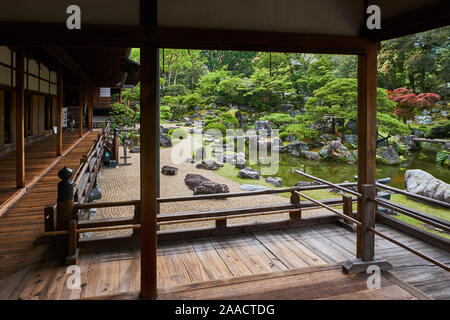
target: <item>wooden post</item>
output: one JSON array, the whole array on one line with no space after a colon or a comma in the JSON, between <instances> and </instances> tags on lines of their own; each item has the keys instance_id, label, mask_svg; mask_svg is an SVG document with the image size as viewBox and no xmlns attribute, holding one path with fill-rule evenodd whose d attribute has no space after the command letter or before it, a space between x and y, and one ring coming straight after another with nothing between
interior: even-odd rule
<instances>
[{"instance_id":1,"label":"wooden post","mask_svg":"<svg viewBox=\"0 0 450 320\"><path fill-rule=\"evenodd\" d=\"M78 256L79 252L78 243L78 235L76 231L77 227L77 221L73 219L69 222L68 231L68 254L66 258L66 265L77 265L78 263Z\"/></svg>"},{"instance_id":2,"label":"wooden post","mask_svg":"<svg viewBox=\"0 0 450 320\"><path fill-rule=\"evenodd\" d=\"M79 94L79 137L82 137L83 133L83 113L84 101L83 88L81 84L80 83Z\"/></svg>"},{"instance_id":3,"label":"wooden post","mask_svg":"<svg viewBox=\"0 0 450 320\"><path fill-rule=\"evenodd\" d=\"M362 187L362 194L363 198L362 201L363 207L361 211L363 215L361 220L362 224L361 229L361 256L362 260L367 262L374 260L374 240L375 234L366 229L369 227L375 228L375 203L369 200L375 197L375 186L373 185L364 184Z\"/></svg>"},{"instance_id":4,"label":"wooden post","mask_svg":"<svg viewBox=\"0 0 450 320\"><path fill-rule=\"evenodd\" d=\"M374 234L367 229L367 227L373 227L375 222L375 204L371 200L376 194L375 182L376 176L376 114L377 92L377 43L372 43L367 46L366 53L358 56L358 168L358 191L363 195L358 201L357 219L361 222L362 226L357 228L357 259L353 261L349 260L342 267L343 272L348 273L354 273L367 272L368 267L374 265L379 266L381 270L387 270L392 268L392 265L386 261L375 259L374 254Z\"/></svg>"},{"instance_id":5,"label":"wooden post","mask_svg":"<svg viewBox=\"0 0 450 320\"><path fill-rule=\"evenodd\" d=\"M159 141L158 137L159 131L159 52L158 48L152 47L142 47L140 52L141 56L141 66L140 75L141 91L140 95L141 107L141 124L140 140L141 150L140 154L141 182L141 229L140 233L141 239L141 297L145 299L154 299L157 295L157 264L156 217L158 206L157 202L159 182L159 161L157 157L159 153Z\"/></svg>"},{"instance_id":6,"label":"wooden post","mask_svg":"<svg viewBox=\"0 0 450 320\"><path fill-rule=\"evenodd\" d=\"M56 152L57 156L61 156L62 154L62 103L63 105L62 98L63 93L62 90L62 65L60 61L58 62L57 71L57 100L56 113L57 129L56 148Z\"/></svg>"},{"instance_id":7,"label":"wooden post","mask_svg":"<svg viewBox=\"0 0 450 320\"><path fill-rule=\"evenodd\" d=\"M376 173L376 140L377 136L376 129L376 124L377 82L377 43L373 43L368 46L366 53L358 56L358 157L358 190L362 195L364 191L362 186L366 184L371 185L375 185ZM372 207L366 204L368 198L358 199L357 219L362 222L363 219L369 215L364 210L368 210ZM363 253L362 243L363 232L362 227L357 227L357 257L362 259Z\"/></svg>"},{"instance_id":8,"label":"wooden post","mask_svg":"<svg viewBox=\"0 0 450 320\"><path fill-rule=\"evenodd\" d=\"M343 213L351 217L353 217L353 207L352 196L347 195L343 195L342 197L343 201ZM343 227L352 232L356 232L356 226L350 221L344 218L337 220L337 224Z\"/></svg>"},{"instance_id":9,"label":"wooden post","mask_svg":"<svg viewBox=\"0 0 450 320\"><path fill-rule=\"evenodd\" d=\"M292 191L291 193L290 200L291 203L296 205L296 207L300 208L300 198L298 194L296 192ZM297 212L289 212L289 215L290 219L301 219L301 211Z\"/></svg>"},{"instance_id":10,"label":"wooden post","mask_svg":"<svg viewBox=\"0 0 450 320\"><path fill-rule=\"evenodd\" d=\"M44 231L47 232L54 231L55 229L54 212L55 207L54 205L50 205L45 207L44 208Z\"/></svg>"},{"instance_id":11,"label":"wooden post","mask_svg":"<svg viewBox=\"0 0 450 320\"><path fill-rule=\"evenodd\" d=\"M25 187L25 155L24 132L24 47L19 47L16 51L16 116L15 114L16 120L16 187L21 188Z\"/></svg>"},{"instance_id":12,"label":"wooden post","mask_svg":"<svg viewBox=\"0 0 450 320\"><path fill-rule=\"evenodd\" d=\"M58 176L61 180L58 184L57 211L56 230L68 230L69 223L74 217L73 211L74 197L74 184L72 180L69 179L72 177L73 171L69 168L65 167L58 172ZM63 251L67 251L67 245L62 245L67 242L67 236L60 236L57 240L57 249Z\"/></svg>"},{"instance_id":13,"label":"wooden post","mask_svg":"<svg viewBox=\"0 0 450 320\"><path fill-rule=\"evenodd\" d=\"M142 204L138 203L135 205L134 216L134 224L136 225L141 223L141 205ZM133 235L137 236L138 235L140 234L140 229L135 228L134 230L133 228Z\"/></svg>"},{"instance_id":14,"label":"wooden post","mask_svg":"<svg viewBox=\"0 0 450 320\"><path fill-rule=\"evenodd\" d=\"M94 91L92 86L90 87L89 104L89 129L91 133L93 130L93 103L94 105L93 98L93 93Z\"/></svg>"},{"instance_id":15,"label":"wooden post","mask_svg":"<svg viewBox=\"0 0 450 320\"><path fill-rule=\"evenodd\" d=\"M221 219L219 220L215 220L215 224L216 228L225 228L227 225L227 219Z\"/></svg>"},{"instance_id":16,"label":"wooden post","mask_svg":"<svg viewBox=\"0 0 450 320\"><path fill-rule=\"evenodd\" d=\"M120 159L119 154L119 131L117 127L114 130L113 148L112 152L113 154L111 155L113 159L114 160L115 160L118 164Z\"/></svg>"}]
</instances>

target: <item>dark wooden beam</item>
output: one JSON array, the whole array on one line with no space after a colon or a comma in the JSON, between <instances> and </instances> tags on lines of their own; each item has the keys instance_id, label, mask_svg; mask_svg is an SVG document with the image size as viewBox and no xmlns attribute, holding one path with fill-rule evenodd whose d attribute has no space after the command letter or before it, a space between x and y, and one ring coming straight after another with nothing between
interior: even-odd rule
<instances>
[{"instance_id":1,"label":"dark wooden beam","mask_svg":"<svg viewBox=\"0 0 450 320\"><path fill-rule=\"evenodd\" d=\"M24 130L24 61L24 48L19 46L16 50L16 93L15 97L16 107L16 115L15 113L16 121L16 188L25 188L25 153Z\"/></svg>"},{"instance_id":2,"label":"dark wooden beam","mask_svg":"<svg viewBox=\"0 0 450 320\"><path fill-rule=\"evenodd\" d=\"M47 53L60 60L63 64L65 66L78 77L86 83L92 83L92 79L88 74L67 52L64 48L58 46L58 47L47 46L43 48Z\"/></svg>"},{"instance_id":3,"label":"dark wooden beam","mask_svg":"<svg viewBox=\"0 0 450 320\"><path fill-rule=\"evenodd\" d=\"M157 156L159 147L159 127L158 123L159 115L159 49L154 47L142 47L140 52L141 62L140 82L141 86L140 100L141 116L140 120L141 124L140 142L141 148L140 156L141 178L141 229L140 233L141 239L141 294L143 298L156 298L157 290L157 282L156 261L157 257L156 236L156 216L158 205L157 201L158 195L159 175L158 177L159 168Z\"/></svg>"},{"instance_id":4,"label":"dark wooden beam","mask_svg":"<svg viewBox=\"0 0 450 320\"><path fill-rule=\"evenodd\" d=\"M365 25L362 25L360 35L370 39L375 42L379 42L385 40L404 36L446 26L450 24L450 1L439 1L438 3L412 10L408 12L392 17L381 20L381 30L368 30ZM381 15L383 18L383 10L381 7Z\"/></svg>"},{"instance_id":5,"label":"dark wooden beam","mask_svg":"<svg viewBox=\"0 0 450 320\"><path fill-rule=\"evenodd\" d=\"M79 137L82 137L83 133L83 115L84 99L85 97L83 84L80 83L79 90L79 105L78 112L79 130Z\"/></svg>"},{"instance_id":6,"label":"dark wooden beam","mask_svg":"<svg viewBox=\"0 0 450 320\"><path fill-rule=\"evenodd\" d=\"M376 140L377 136L376 125L377 82L377 51L378 43L373 43L368 46L366 54L358 56L358 139L359 143L358 152L358 190L363 196L358 201L357 218L362 222L362 226L357 228L357 257L368 259L373 251L373 235L365 229L367 226L371 226L375 220L375 206L373 202L369 200L367 193L369 189L368 185L372 185L375 189L376 177Z\"/></svg>"},{"instance_id":7,"label":"dark wooden beam","mask_svg":"<svg viewBox=\"0 0 450 320\"><path fill-rule=\"evenodd\" d=\"M346 36L308 34L236 30L229 30L194 28L164 27L156 27L151 25L139 26L95 25L83 25L83 29L75 31L67 29L63 23L0 22L0 45L56 46L77 47L134 47L149 46L191 49L243 50L256 51L293 52L352 54L363 53L370 41L366 38Z\"/></svg>"},{"instance_id":8,"label":"dark wooden beam","mask_svg":"<svg viewBox=\"0 0 450 320\"><path fill-rule=\"evenodd\" d=\"M62 109L63 99L62 94L63 96L62 81L62 63L58 61L57 70L57 100L56 113L57 131L56 148L56 152L57 156L61 156L62 154Z\"/></svg>"}]
</instances>

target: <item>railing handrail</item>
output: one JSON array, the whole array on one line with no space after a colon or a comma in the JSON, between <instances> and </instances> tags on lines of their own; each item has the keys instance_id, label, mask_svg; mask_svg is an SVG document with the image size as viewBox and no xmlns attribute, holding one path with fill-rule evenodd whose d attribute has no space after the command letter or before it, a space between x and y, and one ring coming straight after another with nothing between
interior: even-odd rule
<instances>
[{"instance_id":1,"label":"railing handrail","mask_svg":"<svg viewBox=\"0 0 450 320\"><path fill-rule=\"evenodd\" d=\"M377 187L392 191L401 194L426 202L446 208L450 208L450 204L442 201L430 198L420 195L416 194L403 190L394 187L381 184L377 182L376 185Z\"/></svg>"},{"instance_id":2,"label":"railing handrail","mask_svg":"<svg viewBox=\"0 0 450 320\"><path fill-rule=\"evenodd\" d=\"M356 197L360 198L362 197L361 193L348 189L343 187L338 184L335 184L319 178L305 173L299 170L295 170L295 172L300 174L306 177L332 187L353 195L358 196Z\"/></svg>"}]
</instances>

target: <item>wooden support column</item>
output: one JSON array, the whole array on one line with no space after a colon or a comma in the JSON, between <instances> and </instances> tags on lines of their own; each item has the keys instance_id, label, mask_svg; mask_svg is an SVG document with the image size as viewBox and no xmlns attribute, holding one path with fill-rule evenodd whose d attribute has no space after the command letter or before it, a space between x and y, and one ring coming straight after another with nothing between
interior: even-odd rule
<instances>
[{"instance_id":1,"label":"wooden support column","mask_svg":"<svg viewBox=\"0 0 450 320\"><path fill-rule=\"evenodd\" d=\"M25 160L24 127L24 47L19 47L16 51L16 116L15 114L16 122L16 187L21 188L25 187Z\"/></svg>"},{"instance_id":2,"label":"wooden support column","mask_svg":"<svg viewBox=\"0 0 450 320\"><path fill-rule=\"evenodd\" d=\"M141 110L141 115L140 119L141 125L140 140L141 150L140 155L141 197L141 229L140 233L141 239L141 297L145 299L152 299L156 298L157 292L157 260L156 216L158 207L157 201L159 185L159 70L159 52L158 48L152 47L142 47L140 52L141 56L141 65L140 76L141 90L140 94Z\"/></svg>"},{"instance_id":3,"label":"wooden support column","mask_svg":"<svg viewBox=\"0 0 450 320\"><path fill-rule=\"evenodd\" d=\"M93 127L93 96L94 90L92 86L91 85L89 92L89 111L88 117L89 125L89 129L92 133Z\"/></svg>"},{"instance_id":4,"label":"wooden support column","mask_svg":"<svg viewBox=\"0 0 450 320\"><path fill-rule=\"evenodd\" d=\"M63 98L62 83L62 64L59 60L57 68L57 98L56 115L57 129L56 150L57 156L61 156L62 154L62 107L63 101L62 103Z\"/></svg>"},{"instance_id":5,"label":"wooden support column","mask_svg":"<svg viewBox=\"0 0 450 320\"><path fill-rule=\"evenodd\" d=\"M79 95L79 133L79 137L82 137L83 133L83 115L84 99L83 88L82 84L80 84Z\"/></svg>"},{"instance_id":6,"label":"wooden support column","mask_svg":"<svg viewBox=\"0 0 450 320\"><path fill-rule=\"evenodd\" d=\"M367 48L366 54L358 56L358 161L358 191L362 194L370 189L367 187L363 188L363 185L375 185L376 175L376 144L377 132L376 128L377 96L377 51L378 43L370 43ZM369 259L374 257L368 253L374 251L373 246L373 242L365 242L365 247L363 241L369 232L360 226L357 230L357 257L362 258ZM375 206L369 201L367 196L363 196L363 198L358 200L357 217L365 226L364 220L369 219L375 221Z\"/></svg>"}]
</instances>

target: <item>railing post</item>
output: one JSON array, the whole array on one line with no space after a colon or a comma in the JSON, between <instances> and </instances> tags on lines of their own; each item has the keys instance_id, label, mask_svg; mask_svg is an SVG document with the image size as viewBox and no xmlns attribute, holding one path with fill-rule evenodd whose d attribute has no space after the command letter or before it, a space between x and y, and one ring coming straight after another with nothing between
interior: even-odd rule
<instances>
[{"instance_id":1,"label":"railing post","mask_svg":"<svg viewBox=\"0 0 450 320\"><path fill-rule=\"evenodd\" d=\"M141 209L140 202L139 200L139 202L135 204L134 215L134 224L140 224ZM139 235L139 233L140 229L133 229L133 235L135 236Z\"/></svg>"},{"instance_id":2,"label":"railing post","mask_svg":"<svg viewBox=\"0 0 450 320\"><path fill-rule=\"evenodd\" d=\"M54 211L54 205L49 205L44 208L44 231L46 232L50 232L55 230Z\"/></svg>"},{"instance_id":3,"label":"railing post","mask_svg":"<svg viewBox=\"0 0 450 320\"><path fill-rule=\"evenodd\" d=\"M376 206L374 201L376 189L375 185L369 184L361 184L361 191L362 195L360 201L361 206L359 220L361 222L361 226L357 231L357 250L361 250L356 254L360 254L357 259L352 261L350 260L344 263L342 267L343 272L348 273L356 273L367 272L368 267L374 265L378 266L381 270L388 270L392 268L392 265L388 262L384 260L375 259L375 234L367 229L370 228L375 228L375 208Z\"/></svg>"},{"instance_id":4,"label":"railing post","mask_svg":"<svg viewBox=\"0 0 450 320\"><path fill-rule=\"evenodd\" d=\"M57 211L56 230L68 230L69 226L69 222L73 219L74 189L74 184L72 180L70 180L73 174L73 170L72 170L66 166L58 172L58 176L61 180L58 184ZM67 251L67 240L69 238L65 235L56 237L56 250L62 254L66 255Z\"/></svg>"},{"instance_id":5,"label":"railing post","mask_svg":"<svg viewBox=\"0 0 450 320\"><path fill-rule=\"evenodd\" d=\"M361 243L360 242L361 253L361 257L363 261L372 261L374 257L374 239L375 235L366 228L371 227L375 227L375 203L370 199L374 199L375 195L375 185L365 184L362 187L362 195L361 204L362 208L361 213L361 226L360 235L358 239Z\"/></svg>"},{"instance_id":6,"label":"railing post","mask_svg":"<svg viewBox=\"0 0 450 320\"><path fill-rule=\"evenodd\" d=\"M66 265L77 265L78 263L78 257L79 251L78 244L77 223L78 222L74 219L69 222L68 231L68 254L66 258Z\"/></svg>"},{"instance_id":7,"label":"railing post","mask_svg":"<svg viewBox=\"0 0 450 320\"><path fill-rule=\"evenodd\" d=\"M119 162L119 131L117 127L114 130L113 150L112 155L113 159L111 160L115 160L117 162Z\"/></svg>"},{"instance_id":8,"label":"railing post","mask_svg":"<svg viewBox=\"0 0 450 320\"><path fill-rule=\"evenodd\" d=\"M343 212L344 214L353 218L354 217L353 212L353 201L352 196L347 195L343 195L342 197L343 203ZM350 221L344 218L342 218L337 221L337 224L352 232L355 232L356 228L356 226Z\"/></svg>"},{"instance_id":9,"label":"railing post","mask_svg":"<svg viewBox=\"0 0 450 320\"><path fill-rule=\"evenodd\" d=\"M215 220L215 224L216 228L225 228L227 225L227 219L221 219L219 220Z\"/></svg>"},{"instance_id":10,"label":"railing post","mask_svg":"<svg viewBox=\"0 0 450 320\"><path fill-rule=\"evenodd\" d=\"M290 200L291 204L293 204L298 208L300 208L300 198L298 194L294 191L291 192ZM292 219L301 219L301 211L297 211L293 212L289 212L289 218Z\"/></svg>"}]
</instances>

